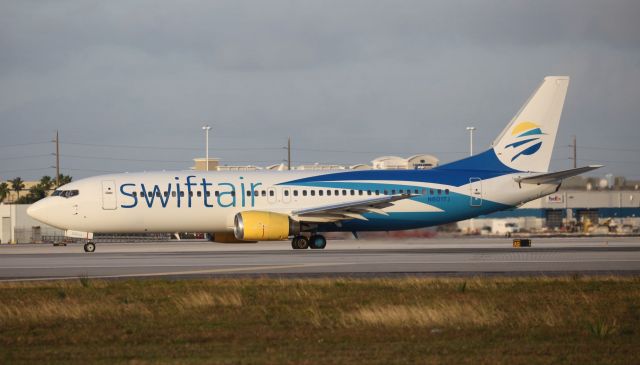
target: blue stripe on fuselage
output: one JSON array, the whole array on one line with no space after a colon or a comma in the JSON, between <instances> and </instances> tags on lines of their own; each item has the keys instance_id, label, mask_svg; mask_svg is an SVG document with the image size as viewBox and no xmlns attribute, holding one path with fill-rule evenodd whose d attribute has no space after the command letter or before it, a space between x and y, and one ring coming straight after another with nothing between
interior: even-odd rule
<instances>
[{"instance_id":1,"label":"blue stripe on fuselage","mask_svg":"<svg viewBox=\"0 0 640 365\"><path fill-rule=\"evenodd\" d=\"M448 185L458 187L469 183L469 178L473 177L484 180L519 171L510 168L500 162L492 148L480 154L427 170L366 170L350 171L324 174L285 182L279 185L300 185L304 183L338 181L357 181L376 180L430 183Z\"/></svg>"},{"instance_id":2,"label":"blue stripe on fuselage","mask_svg":"<svg viewBox=\"0 0 640 365\"><path fill-rule=\"evenodd\" d=\"M471 206L471 196L450 191L447 195L442 187L435 188L405 184L383 183L324 181L285 184L288 185L305 186L309 187L371 191L379 190L381 192L395 190L398 194L400 189L405 190L409 189L413 192L418 189L420 194L407 198L439 209L442 211L431 211L425 206L425 212L388 212L389 216L375 213L369 213L363 214L367 221L355 219L343 221L338 225L332 223L320 224L318 230L323 231L353 231L382 230L397 230L419 228L442 224L466 219L510 208L511 206L484 199L481 206ZM421 193L426 188L426 194ZM440 194L436 193L440 188ZM433 196L431 190L435 191Z\"/></svg>"}]
</instances>

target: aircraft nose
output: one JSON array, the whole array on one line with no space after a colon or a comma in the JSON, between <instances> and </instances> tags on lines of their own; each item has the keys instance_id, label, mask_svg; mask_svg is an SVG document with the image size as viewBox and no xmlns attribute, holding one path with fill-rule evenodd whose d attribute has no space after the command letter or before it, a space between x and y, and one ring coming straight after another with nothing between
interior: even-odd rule
<instances>
[{"instance_id":1,"label":"aircraft nose","mask_svg":"<svg viewBox=\"0 0 640 365\"><path fill-rule=\"evenodd\" d=\"M49 203L46 198L30 205L27 209L27 214L34 219L47 224L45 210L46 212L46 207Z\"/></svg>"}]
</instances>

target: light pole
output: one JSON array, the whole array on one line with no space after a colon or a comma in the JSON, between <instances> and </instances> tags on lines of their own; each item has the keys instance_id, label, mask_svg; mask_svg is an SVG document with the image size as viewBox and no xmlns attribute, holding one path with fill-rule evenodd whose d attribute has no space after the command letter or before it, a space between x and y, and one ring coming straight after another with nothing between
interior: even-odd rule
<instances>
[{"instance_id":1,"label":"light pole","mask_svg":"<svg viewBox=\"0 0 640 365\"><path fill-rule=\"evenodd\" d=\"M209 125L206 125L201 128L205 131L205 157L206 171L209 171L209 132L211 128Z\"/></svg>"},{"instance_id":2,"label":"light pole","mask_svg":"<svg viewBox=\"0 0 640 365\"><path fill-rule=\"evenodd\" d=\"M473 133L476 128L474 127L466 127L466 130L469 131L470 137L470 156L473 156Z\"/></svg>"}]
</instances>

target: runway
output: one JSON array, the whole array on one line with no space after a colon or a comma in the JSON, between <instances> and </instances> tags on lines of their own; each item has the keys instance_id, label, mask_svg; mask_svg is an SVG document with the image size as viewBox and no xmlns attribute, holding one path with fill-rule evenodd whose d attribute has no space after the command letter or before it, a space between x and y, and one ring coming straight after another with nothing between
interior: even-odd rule
<instances>
[{"instance_id":1,"label":"runway","mask_svg":"<svg viewBox=\"0 0 640 365\"><path fill-rule=\"evenodd\" d=\"M600 238L534 238L531 248L511 248L511 239L497 238L470 238L369 241L363 240L331 241L325 250L291 250L289 242L267 242L255 244L223 244L199 241L193 242L180 242L99 244L95 253L84 253L80 244L61 247L46 245L0 245L0 281L68 279L82 277L113 279L167 277L175 278L237 276L378 276L411 275L538 275L615 273L620 274L640 274L640 237L618 238L605 237Z\"/></svg>"}]
</instances>

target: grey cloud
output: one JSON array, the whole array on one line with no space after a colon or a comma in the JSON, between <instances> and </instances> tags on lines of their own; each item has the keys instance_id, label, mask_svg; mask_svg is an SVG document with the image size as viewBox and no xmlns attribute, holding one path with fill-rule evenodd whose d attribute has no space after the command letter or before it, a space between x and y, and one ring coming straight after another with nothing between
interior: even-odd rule
<instances>
[{"instance_id":1,"label":"grey cloud","mask_svg":"<svg viewBox=\"0 0 640 365\"><path fill-rule=\"evenodd\" d=\"M464 155L467 141L464 127L471 122L478 126L477 145L488 145L545 74L569 74L573 78L557 145L566 145L573 133L584 146L637 146L640 84L640 4L636 1L483 1L247 1L27 2L17 1L0 4L0 125L0 143L49 139L53 130L60 129L65 140L93 143L181 146L200 146L202 138L199 126L205 121L215 124L212 145L222 148L269 146L275 149L260 152L231 150L214 152L227 160L279 161L285 154L277 148L293 135L295 147L373 152L345 154L298 150L293 156L303 161L366 162L381 152L435 152L445 161ZM198 151L139 151L65 146L70 153L122 157L134 154L147 159L190 160ZM130 170L183 167L187 165L101 161L103 169ZM633 160L634 156L592 149L581 154L587 160ZM607 172L640 176L640 164L617 163L608 165ZM0 161L0 171L45 164L49 162ZM67 164L76 168L93 168L92 161L67 159ZM558 147L557 158L566 157L568 150ZM555 161L556 167L568 167L567 159Z\"/></svg>"}]
</instances>

